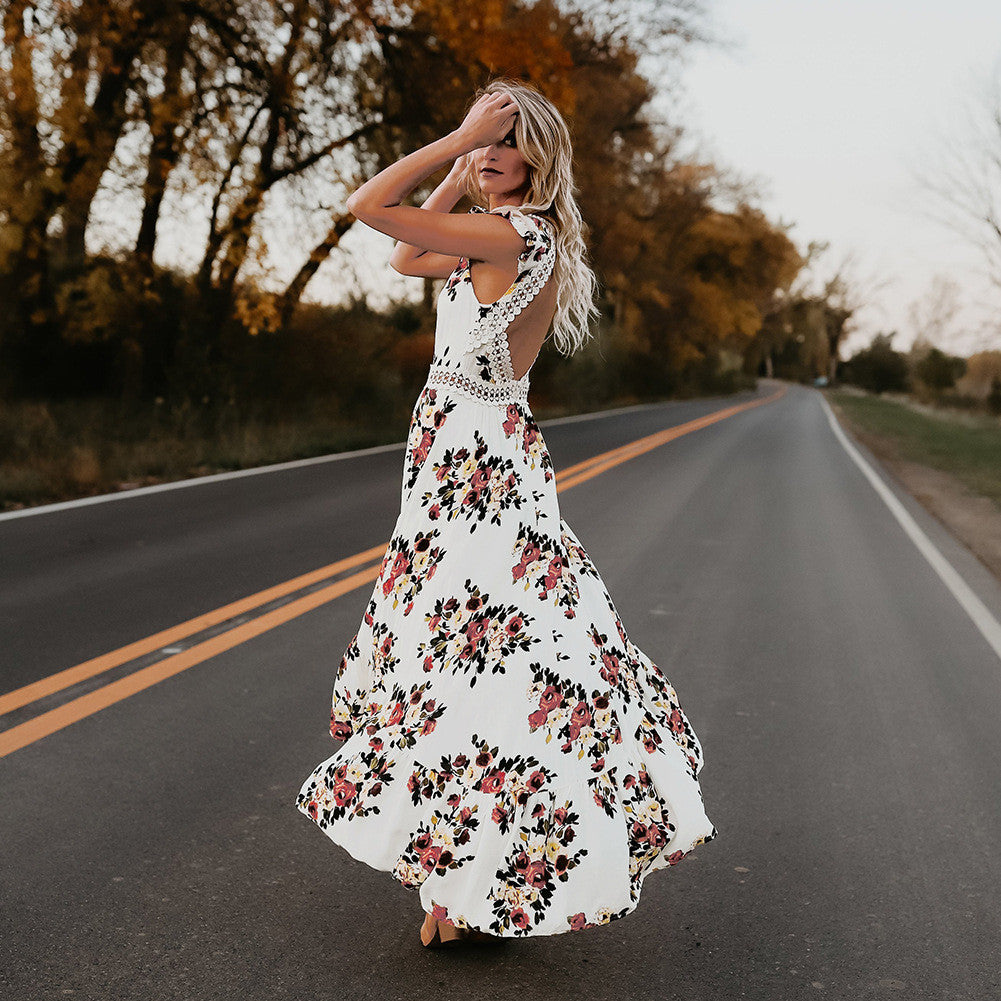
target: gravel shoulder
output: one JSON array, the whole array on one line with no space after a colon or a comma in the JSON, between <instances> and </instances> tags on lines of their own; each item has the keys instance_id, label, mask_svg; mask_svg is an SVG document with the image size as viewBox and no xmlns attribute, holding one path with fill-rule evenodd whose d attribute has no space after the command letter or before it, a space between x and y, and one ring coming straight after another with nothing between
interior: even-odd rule
<instances>
[{"instance_id":1,"label":"gravel shoulder","mask_svg":"<svg viewBox=\"0 0 1001 1001\"><path fill-rule=\"evenodd\" d=\"M828 396L828 401L842 425L877 457L900 485L914 497L972 551L993 574L1001 581L1001 508L990 498L974 493L957 477L944 471L902 456L898 442L893 436L875 432L848 417L843 407Z\"/></svg>"}]
</instances>

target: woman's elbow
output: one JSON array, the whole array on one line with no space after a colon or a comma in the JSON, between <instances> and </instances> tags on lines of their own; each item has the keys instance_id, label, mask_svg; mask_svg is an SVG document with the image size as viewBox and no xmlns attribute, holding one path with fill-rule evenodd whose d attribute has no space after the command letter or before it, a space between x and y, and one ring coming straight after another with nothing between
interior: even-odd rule
<instances>
[{"instance_id":1,"label":"woman's elbow","mask_svg":"<svg viewBox=\"0 0 1001 1001\"><path fill-rule=\"evenodd\" d=\"M345 203L348 211L360 218L367 214L370 214L375 207L373 200L362 186L351 193L348 197Z\"/></svg>"},{"instance_id":2,"label":"woman's elbow","mask_svg":"<svg viewBox=\"0 0 1001 1001\"><path fill-rule=\"evenodd\" d=\"M385 215L376 204L363 198L356 199L352 196L346 202L347 209L355 218L373 228L379 228L379 223L385 219Z\"/></svg>"},{"instance_id":3,"label":"woman's elbow","mask_svg":"<svg viewBox=\"0 0 1001 1001\"><path fill-rule=\"evenodd\" d=\"M415 276L413 268L414 258L405 253L401 253L401 248L398 247L390 257L389 262L390 267L398 274L406 276Z\"/></svg>"}]
</instances>

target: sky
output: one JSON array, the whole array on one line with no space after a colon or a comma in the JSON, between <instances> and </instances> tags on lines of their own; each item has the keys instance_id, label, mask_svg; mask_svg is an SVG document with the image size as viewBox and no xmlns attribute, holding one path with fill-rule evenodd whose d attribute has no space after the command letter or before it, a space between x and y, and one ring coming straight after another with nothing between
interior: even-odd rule
<instances>
[{"instance_id":1,"label":"sky","mask_svg":"<svg viewBox=\"0 0 1001 1001\"><path fill-rule=\"evenodd\" d=\"M842 358L868 343L876 332L897 331L892 346L903 351L914 341L909 306L929 299L936 275L959 285L961 310L938 346L959 354L1001 345L1001 302L986 280L981 255L941 220L942 208L916 177L939 169L948 144L964 142L966 117L983 83L1001 64L1001 2L968 1L886 0L707 0L714 32L726 45L690 47L679 72L683 93L672 105L700 151L742 176L758 181L765 195L759 204L771 220L795 224L788 234L802 251L812 239L831 243L820 264L831 270L850 254L850 272L871 294L869 304L856 315L857 328L841 347Z\"/></svg>"},{"instance_id":2,"label":"sky","mask_svg":"<svg viewBox=\"0 0 1001 1001\"><path fill-rule=\"evenodd\" d=\"M919 171L935 177L946 151L968 143L965 121L986 79L1001 78L1001 1L992 0L703 0L717 44L694 44L684 49L651 112L685 128L688 152L754 182L762 196L757 204L774 224L790 224L789 236L802 252L811 241L827 241L830 247L816 266L821 279L847 260L847 272L867 302L853 317L854 330L840 348L843 359L870 342L875 333L895 331L893 347L905 351L915 340L910 307L934 300L937 283L944 279L957 286L960 309L936 343L955 355L1001 346L1001 291L988 283L981 254L941 220L943 208L917 179ZM353 227L307 288L305 299L333 302L354 294L368 298L374 308L422 294L421 280L397 275L387 264L395 241L360 224ZM267 232L273 279L283 286L330 223L322 212L290 223L289 209L276 203ZM164 220L163 245L185 266L185 249L200 246L191 236L191 220L208 216L191 206L174 221ZM639 64L655 82L664 66ZM121 192L106 195L121 209Z\"/></svg>"}]
</instances>

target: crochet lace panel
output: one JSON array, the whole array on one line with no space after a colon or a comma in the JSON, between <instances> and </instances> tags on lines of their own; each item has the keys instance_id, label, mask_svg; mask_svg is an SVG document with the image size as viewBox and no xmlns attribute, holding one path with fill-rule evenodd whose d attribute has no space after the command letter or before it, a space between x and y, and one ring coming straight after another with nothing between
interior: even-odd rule
<instances>
[{"instance_id":1,"label":"crochet lace panel","mask_svg":"<svg viewBox=\"0 0 1001 1001\"><path fill-rule=\"evenodd\" d=\"M480 304L479 313L467 337L466 350L472 351L503 336L515 316L522 312L535 297L552 274L555 255L550 251L539 264L530 271L526 278L512 286L499 300L486 306ZM514 378L508 361L506 374L508 378Z\"/></svg>"},{"instance_id":2,"label":"crochet lace panel","mask_svg":"<svg viewBox=\"0 0 1001 1001\"><path fill-rule=\"evenodd\" d=\"M555 261L555 248L552 236L540 223L512 207L502 207L500 211L526 240L526 249L519 258L519 272L512 286L496 302L484 304L475 299L470 274L466 275L468 292L476 302L478 314L464 340L464 350L468 356L485 347L489 362L490 380L474 378L464 373L433 363L428 376L428 384L444 385L470 399L497 405L505 405L512 402L526 403L529 389L529 373L516 380L513 373L507 330L514 318L528 306L552 275ZM486 213L485 209L474 206L470 211ZM533 262L541 247L542 257Z\"/></svg>"},{"instance_id":3,"label":"crochet lace panel","mask_svg":"<svg viewBox=\"0 0 1001 1001\"><path fill-rule=\"evenodd\" d=\"M552 274L555 261L555 250L550 234L534 219L512 208L503 207L501 212L527 241L526 251L519 259L519 273L514 283L501 298L490 304L478 303L478 315L467 337L466 350L471 352L496 339L506 331L511 322L535 297ZM504 378L514 379L506 344L499 370ZM537 264L530 263L531 256L539 245L544 248L544 254ZM486 212L481 208L474 206L472 212ZM527 277L523 277L527 269Z\"/></svg>"},{"instance_id":4,"label":"crochet lace panel","mask_svg":"<svg viewBox=\"0 0 1001 1001\"><path fill-rule=\"evenodd\" d=\"M427 381L429 385L442 385L472 400L498 405L506 405L513 402L526 403L529 385L527 375L520 381L509 380L498 383L491 383L471 378L465 374L432 364Z\"/></svg>"}]
</instances>

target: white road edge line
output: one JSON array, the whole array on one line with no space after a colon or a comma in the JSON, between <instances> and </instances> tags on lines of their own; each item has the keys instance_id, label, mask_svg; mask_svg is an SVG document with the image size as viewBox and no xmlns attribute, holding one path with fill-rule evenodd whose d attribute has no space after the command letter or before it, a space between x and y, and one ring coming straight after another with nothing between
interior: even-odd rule
<instances>
[{"instance_id":1,"label":"white road edge line","mask_svg":"<svg viewBox=\"0 0 1001 1001\"><path fill-rule=\"evenodd\" d=\"M346 452L336 453L250 468L189 478L109 493L0 513L0 521L39 514L44 514L72 508L176 489L186 488L229 479L296 468L322 462L327 462L386 451L403 447L406 442L401 442Z\"/></svg>"},{"instance_id":2,"label":"white road edge line","mask_svg":"<svg viewBox=\"0 0 1001 1001\"><path fill-rule=\"evenodd\" d=\"M835 435L845 450L869 481L916 547L926 559L981 633L998 658L1001 659L1001 625L966 582L940 552L893 493L847 438L826 400L821 394L820 400Z\"/></svg>"},{"instance_id":3,"label":"white road edge line","mask_svg":"<svg viewBox=\"0 0 1001 1001\"><path fill-rule=\"evenodd\" d=\"M345 452L333 453L297 460L184 479L66 501L37 506L0 513L0 521L54 512L89 505L177 489L192 487L234 478L281 471L325 462L329 462L387 451L405 447L406 441ZM646 409L672 402L668 400L635 405L541 421L538 423L543 427L586 420L592 420L636 410Z\"/></svg>"}]
</instances>

